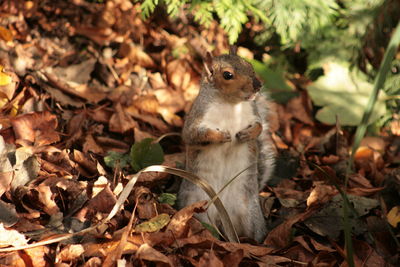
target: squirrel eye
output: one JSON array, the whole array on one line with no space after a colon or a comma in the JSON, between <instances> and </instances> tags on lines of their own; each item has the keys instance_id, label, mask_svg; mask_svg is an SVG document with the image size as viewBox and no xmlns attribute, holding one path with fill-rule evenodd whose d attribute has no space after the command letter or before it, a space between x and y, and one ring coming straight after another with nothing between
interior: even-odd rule
<instances>
[{"instance_id":1,"label":"squirrel eye","mask_svg":"<svg viewBox=\"0 0 400 267\"><path fill-rule=\"evenodd\" d=\"M234 76L231 72L225 71L223 72L223 76L225 80L229 80L233 79Z\"/></svg>"}]
</instances>

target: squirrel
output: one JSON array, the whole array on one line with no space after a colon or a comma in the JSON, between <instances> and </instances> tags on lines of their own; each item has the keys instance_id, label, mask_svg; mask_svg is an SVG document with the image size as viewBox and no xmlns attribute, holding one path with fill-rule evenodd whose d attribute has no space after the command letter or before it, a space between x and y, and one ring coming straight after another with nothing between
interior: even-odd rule
<instances>
[{"instance_id":1,"label":"squirrel","mask_svg":"<svg viewBox=\"0 0 400 267\"><path fill-rule=\"evenodd\" d=\"M239 174L219 195L231 219L236 231L239 236L251 238L259 242L263 241L267 232L266 224L259 200L259 192L265 185L272 175L274 163L274 152L268 130L267 116L269 103L265 95L258 94L262 86L251 64L236 54L236 47L231 47L229 54L214 57L208 52L205 61L205 71L202 76L199 93L186 117L182 132L182 136L186 150L186 170L207 181L213 188L217 192L223 188L231 179ZM208 199L206 193L196 185L184 180L178 192L178 206L181 208L198 201ZM198 214L197 218L202 221L221 228L221 222L215 207L211 206L206 213Z\"/></svg>"}]
</instances>

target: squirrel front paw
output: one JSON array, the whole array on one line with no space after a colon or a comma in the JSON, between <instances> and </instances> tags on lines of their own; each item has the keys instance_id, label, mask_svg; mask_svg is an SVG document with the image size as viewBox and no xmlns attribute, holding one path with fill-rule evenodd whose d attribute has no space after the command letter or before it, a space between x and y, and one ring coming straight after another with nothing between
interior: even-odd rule
<instances>
[{"instance_id":1,"label":"squirrel front paw","mask_svg":"<svg viewBox=\"0 0 400 267\"><path fill-rule=\"evenodd\" d=\"M262 127L261 123L257 122L254 123L249 125L249 126L242 130L237 133L236 136L237 140L241 142L246 142L250 140L256 139L261 133L262 131Z\"/></svg>"},{"instance_id":2,"label":"squirrel front paw","mask_svg":"<svg viewBox=\"0 0 400 267\"><path fill-rule=\"evenodd\" d=\"M222 143L231 142L232 140L230 133L227 131L222 131L218 129L207 129L206 134L206 139L211 143Z\"/></svg>"}]
</instances>

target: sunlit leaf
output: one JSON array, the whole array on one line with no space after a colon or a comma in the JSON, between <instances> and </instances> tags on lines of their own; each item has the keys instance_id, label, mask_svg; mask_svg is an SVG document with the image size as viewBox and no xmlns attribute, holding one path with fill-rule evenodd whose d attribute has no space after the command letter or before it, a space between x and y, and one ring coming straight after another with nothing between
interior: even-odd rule
<instances>
[{"instance_id":1,"label":"sunlit leaf","mask_svg":"<svg viewBox=\"0 0 400 267\"><path fill-rule=\"evenodd\" d=\"M393 227L397 227L397 226L400 222L400 206L396 206L392 208L387 215L387 219L388 221Z\"/></svg>"},{"instance_id":2,"label":"sunlit leaf","mask_svg":"<svg viewBox=\"0 0 400 267\"><path fill-rule=\"evenodd\" d=\"M1 71L3 71L3 66L0 65L0 86L2 86L10 84L12 81L12 77L7 74Z\"/></svg>"},{"instance_id":3,"label":"sunlit leaf","mask_svg":"<svg viewBox=\"0 0 400 267\"><path fill-rule=\"evenodd\" d=\"M332 62L323 64L325 75L320 77L313 83L307 87L307 89L315 105L322 107L316 114L317 119L327 124L335 124L337 117L341 125L345 125L354 126L360 123L370 95L371 94L373 85L367 81L361 74L354 71L350 71L348 66L344 63ZM372 122L384 115L386 111L386 107L384 99L384 94L382 91L379 99L378 99L371 117L370 122Z\"/></svg>"},{"instance_id":4,"label":"sunlit leaf","mask_svg":"<svg viewBox=\"0 0 400 267\"><path fill-rule=\"evenodd\" d=\"M142 223L136 226L135 229L136 232L155 232L160 230L168 224L170 220L170 216L167 214L163 213L153 218L148 221Z\"/></svg>"},{"instance_id":5,"label":"sunlit leaf","mask_svg":"<svg viewBox=\"0 0 400 267\"><path fill-rule=\"evenodd\" d=\"M12 41L13 37L12 33L11 32L11 31L4 27L0 26L0 39L2 39L7 42Z\"/></svg>"}]
</instances>

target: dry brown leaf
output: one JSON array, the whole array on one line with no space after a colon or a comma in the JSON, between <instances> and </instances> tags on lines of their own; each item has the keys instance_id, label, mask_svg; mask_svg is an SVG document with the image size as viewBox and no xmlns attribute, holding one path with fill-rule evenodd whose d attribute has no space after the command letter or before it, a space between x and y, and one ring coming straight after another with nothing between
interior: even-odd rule
<instances>
[{"instance_id":1,"label":"dry brown leaf","mask_svg":"<svg viewBox=\"0 0 400 267\"><path fill-rule=\"evenodd\" d=\"M173 265L169 258L163 254L158 251L147 244L142 244L139 248L136 253L136 257L139 259L146 260L154 262L160 262L170 265L168 266L173 266Z\"/></svg>"},{"instance_id":2,"label":"dry brown leaf","mask_svg":"<svg viewBox=\"0 0 400 267\"><path fill-rule=\"evenodd\" d=\"M12 246L16 247L26 245L28 241L24 235L15 230L11 230L5 229L3 223L0 223L0 247L5 247Z\"/></svg>"},{"instance_id":3,"label":"dry brown leaf","mask_svg":"<svg viewBox=\"0 0 400 267\"><path fill-rule=\"evenodd\" d=\"M42 112L37 112L29 114L25 114L11 119L11 122L17 139L27 140L38 145L46 145L54 143L59 141L60 139L59 135L56 131L57 125L57 120L56 116L47 111Z\"/></svg>"},{"instance_id":4,"label":"dry brown leaf","mask_svg":"<svg viewBox=\"0 0 400 267\"><path fill-rule=\"evenodd\" d=\"M198 94L200 77L192 68L190 64L187 60L176 59L176 60L171 61L167 64L166 69L166 73L170 84L177 90L183 91L183 96L186 101L192 102L197 95Z\"/></svg>"},{"instance_id":5,"label":"dry brown leaf","mask_svg":"<svg viewBox=\"0 0 400 267\"><path fill-rule=\"evenodd\" d=\"M101 243L89 243L83 244L84 248L84 253L85 257L92 257L94 256L103 258L113 252L119 244L121 240L112 240L114 241L110 241ZM128 240L124 248L123 253L124 254L131 254L136 251L143 244L143 240L140 234L132 234L134 235L128 237Z\"/></svg>"},{"instance_id":6,"label":"dry brown leaf","mask_svg":"<svg viewBox=\"0 0 400 267\"><path fill-rule=\"evenodd\" d=\"M20 253L16 252L12 252L2 255L0 258L0 265L3 266L26 266L24 259L20 256Z\"/></svg>"},{"instance_id":7,"label":"dry brown leaf","mask_svg":"<svg viewBox=\"0 0 400 267\"><path fill-rule=\"evenodd\" d=\"M315 249L318 251L335 252L335 248L334 250L330 245L326 245L322 244L314 239L312 238L310 238L310 241Z\"/></svg>"},{"instance_id":8,"label":"dry brown leaf","mask_svg":"<svg viewBox=\"0 0 400 267\"><path fill-rule=\"evenodd\" d=\"M32 266L39 267L45 267L49 265L50 264L47 259L47 253L48 255L50 249L48 247L44 246L39 246L41 247L38 247L27 249L24 250L25 253L29 258L32 264Z\"/></svg>"},{"instance_id":9,"label":"dry brown leaf","mask_svg":"<svg viewBox=\"0 0 400 267\"><path fill-rule=\"evenodd\" d=\"M290 240L290 235L293 224L306 219L312 215L315 211L316 210L310 209L305 212L300 214L298 214L287 219L281 224L276 227L268 234L266 239L263 243L274 248L277 250L284 248L289 244Z\"/></svg>"},{"instance_id":10,"label":"dry brown leaf","mask_svg":"<svg viewBox=\"0 0 400 267\"><path fill-rule=\"evenodd\" d=\"M385 265L385 261L382 256L379 255L367 242L355 239L356 240L353 240L355 256L359 259L359 264L362 264L359 266L383 266Z\"/></svg>"},{"instance_id":11,"label":"dry brown leaf","mask_svg":"<svg viewBox=\"0 0 400 267\"><path fill-rule=\"evenodd\" d=\"M140 186L141 187L136 187L134 188L133 195L130 199L131 199L136 203L138 216L141 219L145 219L147 220L152 218L156 216L157 214L156 206L156 202L152 193L148 188Z\"/></svg>"},{"instance_id":12,"label":"dry brown leaf","mask_svg":"<svg viewBox=\"0 0 400 267\"><path fill-rule=\"evenodd\" d=\"M295 261L298 262L305 264L312 261L313 260L315 256L314 253L311 252L307 250L308 249L301 245L297 245L293 246L289 247L291 248L286 249L282 256Z\"/></svg>"},{"instance_id":13,"label":"dry brown leaf","mask_svg":"<svg viewBox=\"0 0 400 267\"><path fill-rule=\"evenodd\" d=\"M110 28L109 27L105 28L99 27L93 27L85 25L78 25L72 30L77 34L78 34L86 36L94 41L100 45L106 45L117 38L117 34Z\"/></svg>"},{"instance_id":14,"label":"dry brown leaf","mask_svg":"<svg viewBox=\"0 0 400 267\"><path fill-rule=\"evenodd\" d=\"M84 176L90 178L95 176L98 175L97 165L97 161L94 160L87 155L86 155L78 150L75 149L73 152L73 159L72 159L76 164L75 166L80 173Z\"/></svg>"},{"instance_id":15,"label":"dry brown leaf","mask_svg":"<svg viewBox=\"0 0 400 267\"><path fill-rule=\"evenodd\" d=\"M244 256L244 254L243 249L238 249L238 250L231 252L224 256L222 260L223 262L223 266L239 266L239 265L242 260Z\"/></svg>"},{"instance_id":16,"label":"dry brown leaf","mask_svg":"<svg viewBox=\"0 0 400 267\"><path fill-rule=\"evenodd\" d=\"M154 136L147 132L143 131L142 132L139 128L135 128L134 131L134 138L135 142L139 142L146 138L149 138L156 139L155 136ZM144 174L146 174L145 172Z\"/></svg>"},{"instance_id":17,"label":"dry brown leaf","mask_svg":"<svg viewBox=\"0 0 400 267\"><path fill-rule=\"evenodd\" d=\"M189 220L193 217L194 213L203 212L207 201L201 201L192 204L180 210L172 217L171 221L167 227L167 232L171 231L172 232L173 232L177 239L183 236L186 230L187 226L186 224L188 220Z\"/></svg>"},{"instance_id":18,"label":"dry brown leaf","mask_svg":"<svg viewBox=\"0 0 400 267\"><path fill-rule=\"evenodd\" d=\"M83 144L83 152L85 153L92 152L96 154L104 154L104 151L102 147L97 144L95 139L94 139L93 135L89 134L85 137L85 140Z\"/></svg>"},{"instance_id":19,"label":"dry brown leaf","mask_svg":"<svg viewBox=\"0 0 400 267\"><path fill-rule=\"evenodd\" d=\"M196 266L201 267L210 267L208 266L222 267L224 266L223 262L216 256L214 251L212 250L209 251L211 252L205 252L199 260L198 265Z\"/></svg>"},{"instance_id":20,"label":"dry brown leaf","mask_svg":"<svg viewBox=\"0 0 400 267\"><path fill-rule=\"evenodd\" d=\"M19 81L18 76L12 73L7 73L3 72L3 67L4 66L0 65L0 98L7 98L4 100L10 100L12 99L17 88L18 83ZM2 106L1 104L0 107Z\"/></svg>"},{"instance_id":21,"label":"dry brown leaf","mask_svg":"<svg viewBox=\"0 0 400 267\"><path fill-rule=\"evenodd\" d=\"M70 244L65 247L58 253L57 254L57 259L63 262L66 262L75 261L79 260L81 256L85 251L83 245L79 244Z\"/></svg>"},{"instance_id":22,"label":"dry brown leaf","mask_svg":"<svg viewBox=\"0 0 400 267\"><path fill-rule=\"evenodd\" d=\"M13 40L13 36L12 32L8 29L2 26L0 26L0 39L1 39L7 42L11 42Z\"/></svg>"},{"instance_id":23,"label":"dry brown leaf","mask_svg":"<svg viewBox=\"0 0 400 267\"><path fill-rule=\"evenodd\" d=\"M91 199L89 201L86 206L82 209L80 211L76 217L84 219L82 218L90 219L91 217L92 216L98 212L107 214L111 211L117 200L116 196L114 194L111 190L108 185L103 190Z\"/></svg>"},{"instance_id":24,"label":"dry brown leaf","mask_svg":"<svg viewBox=\"0 0 400 267\"><path fill-rule=\"evenodd\" d=\"M163 133L168 132L169 128L161 119L159 119L153 115L147 114L142 114L138 112L137 108L130 106L125 111L133 117L140 120L144 122L146 122L152 125L158 129Z\"/></svg>"},{"instance_id":25,"label":"dry brown leaf","mask_svg":"<svg viewBox=\"0 0 400 267\"><path fill-rule=\"evenodd\" d=\"M0 197L11 188L11 183L13 179L13 171L3 171L3 169L1 173L0 171ZM1 163L5 164L5 162L3 162Z\"/></svg>"},{"instance_id":26,"label":"dry brown leaf","mask_svg":"<svg viewBox=\"0 0 400 267\"><path fill-rule=\"evenodd\" d=\"M295 97L290 100L287 104L286 107L288 112L292 114L293 117L308 125L314 125L314 123L310 112L311 111L306 109L307 107L306 102L308 98L305 98L303 94L301 96Z\"/></svg>"},{"instance_id":27,"label":"dry brown leaf","mask_svg":"<svg viewBox=\"0 0 400 267\"><path fill-rule=\"evenodd\" d=\"M38 193L38 199L43 205L43 211L50 215L50 216L55 214L59 212L60 211L55 201L54 195L49 185L43 183L36 187L36 189Z\"/></svg>"},{"instance_id":28,"label":"dry brown leaf","mask_svg":"<svg viewBox=\"0 0 400 267\"><path fill-rule=\"evenodd\" d=\"M111 117L109 123L110 132L111 131L121 133L125 133L130 130L132 130L137 127L138 127L137 123L132 119L119 103L117 103L115 107L115 112Z\"/></svg>"},{"instance_id":29,"label":"dry brown leaf","mask_svg":"<svg viewBox=\"0 0 400 267\"><path fill-rule=\"evenodd\" d=\"M395 117L391 123L390 124L390 128L393 135L400 136L400 119Z\"/></svg>"},{"instance_id":30,"label":"dry brown leaf","mask_svg":"<svg viewBox=\"0 0 400 267\"><path fill-rule=\"evenodd\" d=\"M135 64L137 64L145 68L154 68L155 66L155 64L152 58L145 52L144 51L143 47L131 43L130 46L129 57L131 61Z\"/></svg>"},{"instance_id":31,"label":"dry brown leaf","mask_svg":"<svg viewBox=\"0 0 400 267\"><path fill-rule=\"evenodd\" d=\"M106 151L112 150L118 152L122 153L126 153L130 148L130 147L127 143L123 141L110 138L108 137L99 136L95 137L96 142Z\"/></svg>"},{"instance_id":32,"label":"dry brown leaf","mask_svg":"<svg viewBox=\"0 0 400 267\"><path fill-rule=\"evenodd\" d=\"M310 194L307 199L307 206L309 207L315 205L320 205L326 203L334 196L339 193L338 192L337 190L334 186L322 184L319 182L315 182L315 186L312 190Z\"/></svg>"},{"instance_id":33,"label":"dry brown leaf","mask_svg":"<svg viewBox=\"0 0 400 267\"><path fill-rule=\"evenodd\" d=\"M337 260L335 256L330 252L324 251L322 251L318 253L311 263L314 265L312 266L336 266L337 264Z\"/></svg>"},{"instance_id":34,"label":"dry brown leaf","mask_svg":"<svg viewBox=\"0 0 400 267\"><path fill-rule=\"evenodd\" d=\"M159 109L159 103L157 99L154 95L143 95L134 99L133 104L137 109L146 113L157 113Z\"/></svg>"}]
</instances>

